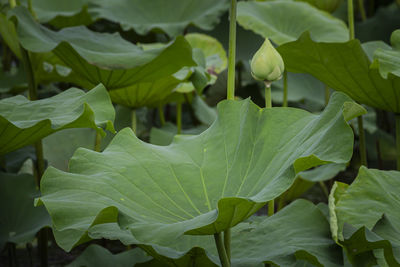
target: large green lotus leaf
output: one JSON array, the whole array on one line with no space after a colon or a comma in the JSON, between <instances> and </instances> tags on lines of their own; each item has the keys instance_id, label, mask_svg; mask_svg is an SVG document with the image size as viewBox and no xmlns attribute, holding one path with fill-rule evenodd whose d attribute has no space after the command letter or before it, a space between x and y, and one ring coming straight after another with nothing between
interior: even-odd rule
<instances>
[{"instance_id":1,"label":"large green lotus leaf","mask_svg":"<svg viewBox=\"0 0 400 267\"><path fill-rule=\"evenodd\" d=\"M272 1L260 2L250 1L248 2L239 2L237 17L238 23L246 29L249 29L266 38L270 38L273 42L279 45L289 42L297 40L303 32L309 31L315 41L334 42L346 42L349 38L348 30L344 22L323 11L319 10L307 3L290 1Z\"/></svg>"},{"instance_id":2,"label":"large green lotus leaf","mask_svg":"<svg viewBox=\"0 0 400 267\"><path fill-rule=\"evenodd\" d=\"M177 136L170 146L157 146L141 142L128 127L119 132L108 147L101 153L78 148L70 162L70 173L60 171L54 168L48 168L42 179L41 188L43 195L38 202L45 205L52 217L55 229L61 233L58 242L64 249L69 249L74 245L87 240L87 230L99 222L117 220L109 215L108 207L116 207L120 213L120 223L130 229L134 237L143 242L154 242L167 243L183 234L207 235L219 232L235 225L249 217L268 201L277 197L290 187L298 173L312 167L330 162L347 163L352 156L353 134L342 113L343 106L352 100L343 94L337 93L332 96L330 103L322 114L315 115L299 109L283 108L261 109L249 100L221 102L218 107L219 117L208 130L197 136Z\"/></svg>"},{"instance_id":3,"label":"large green lotus leaf","mask_svg":"<svg viewBox=\"0 0 400 267\"><path fill-rule=\"evenodd\" d=\"M131 249L127 251L117 254L113 254L105 248L98 245L92 244L83 251L84 252L71 263L66 266L69 267L79 267L83 266L88 267L106 267L113 266L117 267L148 266L155 266L155 260L151 257L147 255L139 248Z\"/></svg>"},{"instance_id":4,"label":"large green lotus leaf","mask_svg":"<svg viewBox=\"0 0 400 267\"><path fill-rule=\"evenodd\" d=\"M182 34L184 30L187 26L192 25L204 30L211 30L219 21L219 16L227 10L229 6L227 0L216 1L212 0L202 0L204 1L190 0L183 1L177 0L171 0L167 1L161 0L144 1L140 0L114 0L112 1L103 0L94 2L100 7L90 9L95 12L97 17L104 18L120 24L124 30L134 29L139 34L144 35L153 30L164 31L168 36L173 37Z\"/></svg>"},{"instance_id":5,"label":"large green lotus leaf","mask_svg":"<svg viewBox=\"0 0 400 267\"><path fill-rule=\"evenodd\" d=\"M285 62L285 67L290 71L297 72L308 73L325 83L330 87L336 90L344 92L352 98L360 103L366 104L378 108L394 112L400 112L400 78L390 73L386 79L381 76L378 62L371 63L358 40L353 40L346 43L321 43L315 42L311 39L309 34L304 34L296 41L277 47Z\"/></svg>"},{"instance_id":6,"label":"large green lotus leaf","mask_svg":"<svg viewBox=\"0 0 400 267\"><path fill-rule=\"evenodd\" d=\"M303 200L297 200L280 211L272 217L260 216L251 217L249 221L237 225L232 231L231 251L232 255L232 266L264 266L264 262L275 266L294 266L301 260L314 264L311 266L342 266L341 248L331 239L328 222L318 208L310 202ZM170 242L167 248L156 244L139 245L143 249L155 258L172 266L219 266L218 254L216 250L213 236L183 236L178 241ZM136 240L132 239L129 231L120 229L116 223L112 224L98 224L89 233L95 238L106 238L113 239L118 238L126 244L134 244Z\"/></svg>"},{"instance_id":7,"label":"large green lotus leaf","mask_svg":"<svg viewBox=\"0 0 400 267\"><path fill-rule=\"evenodd\" d=\"M25 8L18 7L9 12L9 16L17 18L18 22L17 30L20 42L25 49L38 53L42 53L51 51L78 75L92 86L103 83L108 90L122 89L131 90L140 90L134 84L145 82L153 82L170 76L186 66L196 65L192 58L192 49L188 42L182 37L178 37L173 41L160 48L144 50L121 38L119 34L97 33L91 31L84 27L76 27L66 28L58 32L52 31L35 22ZM141 107L153 103L153 99L147 99L148 102L140 103ZM162 95L165 88L152 88ZM76 82L80 85L80 79ZM86 82L81 86L87 86Z\"/></svg>"},{"instance_id":8,"label":"large green lotus leaf","mask_svg":"<svg viewBox=\"0 0 400 267\"><path fill-rule=\"evenodd\" d=\"M31 242L34 238L37 232L42 228L51 225L50 217L44 207L35 208L33 205L34 198L39 196L39 192L36 188L33 176L28 174L9 174L0 172L0 250L6 242L19 243Z\"/></svg>"},{"instance_id":9,"label":"large green lotus leaf","mask_svg":"<svg viewBox=\"0 0 400 267\"><path fill-rule=\"evenodd\" d=\"M103 128L113 132L114 131L113 124L115 112L107 92L103 85L99 85L87 93L75 88L70 89L50 98L34 101L30 101L21 95L0 100L0 155L4 154L33 143L59 130L70 128L92 128L96 130L104 136Z\"/></svg>"}]
</instances>

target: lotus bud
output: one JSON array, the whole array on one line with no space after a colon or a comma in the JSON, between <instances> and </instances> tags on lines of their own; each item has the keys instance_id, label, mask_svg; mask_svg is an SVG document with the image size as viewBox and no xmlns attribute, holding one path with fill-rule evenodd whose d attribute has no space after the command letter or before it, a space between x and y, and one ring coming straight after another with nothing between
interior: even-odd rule
<instances>
[{"instance_id":1,"label":"lotus bud","mask_svg":"<svg viewBox=\"0 0 400 267\"><path fill-rule=\"evenodd\" d=\"M280 79L284 71L284 64L283 60L281 56L273 46L267 37L263 44L253 57L251 63L251 71L252 75L255 79L263 81L267 84Z\"/></svg>"}]
</instances>

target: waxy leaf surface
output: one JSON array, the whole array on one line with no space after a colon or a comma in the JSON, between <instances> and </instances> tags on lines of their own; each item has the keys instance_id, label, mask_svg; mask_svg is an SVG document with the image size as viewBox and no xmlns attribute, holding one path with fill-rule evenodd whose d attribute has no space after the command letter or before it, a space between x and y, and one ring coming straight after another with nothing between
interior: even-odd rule
<instances>
[{"instance_id":1,"label":"waxy leaf surface","mask_svg":"<svg viewBox=\"0 0 400 267\"><path fill-rule=\"evenodd\" d=\"M121 130L106 149L101 153L78 148L70 162L70 173L60 171L54 168L48 168L42 179L41 188L43 195L38 201L45 205L53 219L54 227L61 235L57 242L66 250L87 239L87 229L100 222L110 222L118 220L110 214L110 208L118 209L120 223L131 230L133 236L141 242L168 243L184 234L205 235L217 233L235 225L248 218L268 201L277 197L290 187L298 173L315 166L331 162L340 163L348 162L352 154L353 134L343 115L343 105L352 100L343 94L337 93L332 96L330 104L321 115L314 115L302 110L286 108L261 109L249 100L221 102L218 107L218 118L209 129L196 136L177 136L169 146L155 146L139 140L129 128Z\"/></svg>"},{"instance_id":2,"label":"waxy leaf surface","mask_svg":"<svg viewBox=\"0 0 400 267\"><path fill-rule=\"evenodd\" d=\"M381 76L378 62L371 63L366 53L365 53L358 40L354 40L344 43L321 43L315 42L310 38L309 34L303 34L297 41L285 44L279 47L278 50L284 59L286 68L290 71L295 72L309 73L326 84L331 88L344 92L357 102L396 113L400 112L400 77L394 75L389 73L385 79Z\"/></svg>"},{"instance_id":3,"label":"waxy leaf surface","mask_svg":"<svg viewBox=\"0 0 400 267\"><path fill-rule=\"evenodd\" d=\"M25 8L17 7L10 12L9 16L18 18L17 32L22 46L29 51L37 53L53 52L58 57L80 77L85 82L80 85L88 88L87 84L94 86L100 83L104 84L108 90L123 90L127 98L137 95L142 101L126 99L126 105L135 103L135 107L153 104L160 101L159 97L147 98L150 88L153 96L162 96L172 92L171 88L160 87L148 84L161 79L176 79L171 76L184 67L196 65L192 58L192 49L188 42L182 37L178 37L173 41L159 48L144 51L139 47L121 38L119 34L113 34L93 32L82 26L66 28L58 32L52 31L36 23ZM140 83L145 83L142 90ZM80 79L75 82L80 83Z\"/></svg>"},{"instance_id":4,"label":"waxy leaf surface","mask_svg":"<svg viewBox=\"0 0 400 267\"><path fill-rule=\"evenodd\" d=\"M2 249L4 244L8 242L15 243L23 243L30 242L34 239L37 232L44 227L50 227L51 223L50 217L44 207L35 208L33 205L34 198L39 196L39 192L36 188L34 177L28 174L10 174L0 172L0 249Z\"/></svg>"},{"instance_id":5,"label":"waxy leaf surface","mask_svg":"<svg viewBox=\"0 0 400 267\"><path fill-rule=\"evenodd\" d=\"M21 95L0 100L0 155L4 154L33 143L59 130L70 128L92 128L98 131L100 134L105 135L104 128L112 132L114 131L113 124L115 112L108 94L103 85L99 85L87 93L79 89L72 88L57 95L49 98L35 101L31 101Z\"/></svg>"},{"instance_id":6,"label":"waxy leaf surface","mask_svg":"<svg viewBox=\"0 0 400 267\"><path fill-rule=\"evenodd\" d=\"M317 9L307 3L290 1L269 1L263 2L250 1L246 2L239 2L238 7L237 19L239 24L246 29L251 30L260 35L266 38L270 38L273 42L279 45L296 40L306 31L310 32L313 39L317 41L332 42L344 42L348 40L348 30L344 22L323 11Z\"/></svg>"}]
</instances>

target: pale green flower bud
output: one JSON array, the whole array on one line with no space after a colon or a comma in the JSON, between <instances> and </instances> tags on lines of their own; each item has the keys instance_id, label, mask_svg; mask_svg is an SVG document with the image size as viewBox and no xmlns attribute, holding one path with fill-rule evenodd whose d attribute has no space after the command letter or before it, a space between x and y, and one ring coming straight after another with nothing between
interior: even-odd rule
<instances>
[{"instance_id":1,"label":"pale green flower bud","mask_svg":"<svg viewBox=\"0 0 400 267\"><path fill-rule=\"evenodd\" d=\"M253 57L251 63L251 71L252 75L255 79L264 81L269 83L280 79L284 71L284 64L283 60L281 56L273 46L267 37L263 44Z\"/></svg>"}]
</instances>

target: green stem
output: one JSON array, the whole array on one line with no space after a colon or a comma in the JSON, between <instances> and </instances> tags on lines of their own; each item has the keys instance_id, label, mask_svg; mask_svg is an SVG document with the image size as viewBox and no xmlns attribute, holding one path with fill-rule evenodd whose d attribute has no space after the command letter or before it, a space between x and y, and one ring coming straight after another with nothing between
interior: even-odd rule
<instances>
[{"instance_id":1,"label":"green stem","mask_svg":"<svg viewBox=\"0 0 400 267\"><path fill-rule=\"evenodd\" d=\"M229 228L224 231L224 245L225 249L229 262L231 261L231 232L231 228Z\"/></svg>"},{"instance_id":2,"label":"green stem","mask_svg":"<svg viewBox=\"0 0 400 267\"><path fill-rule=\"evenodd\" d=\"M270 108L272 107L271 90L271 83L269 82L265 82L265 106L266 108Z\"/></svg>"},{"instance_id":3,"label":"green stem","mask_svg":"<svg viewBox=\"0 0 400 267\"><path fill-rule=\"evenodd\" d=\"M358 0L358 4L362 20L363 21L365 21L367 19L366 12L364 6L364 1L362 0Z\"/></svg>"},{"instance_id":4,"label":"green stem","mask_svg":"<svg viewBox=\"0 0 400 267\"><path fill-rule=\"evenodd\" d=\"M265 82L265 108L272 108L271 90L271 83L269 82ZM274 200L270 200L268 203L268 216L272 216L274 213L274 208L275 204Z\"/></svg>"},{"instance_id":5,"label":"green stem","mask_svg":"<svg viewBox=\"0 0 400 267\"><path fill-rule=\"evenodd\" d=\"M367 158L366 145L364 132L363 121L362 115L357 118L358 123L359 133L359 148L360 152L361 164L367 167ZM353 0L348 0L348 13L349 35L350 40L352 40L355 38L354 25L354 15L353 4Z\"/></svg>"},{"instance_id":6,"label":"green stem","mask_svg":"<svg viewBox=\"0 0 400 267\"><path fill-rule=\"evenodd\" d=\"M330 90L328 86L326 84L325 86L325 106L327 106L329 102L330 96Z\"/></svg>"},{"instance_id":7,"label":"green stem","mask_svg":"<svg viewBox=\"0 0 400 267\"><path fill-rule=\"evenodd\" d=\"M235 0L231 0L230 13L230 17L229 40L229 50L228 55L229 53L228 68L227 93L227 99L230 100L234 100L235 90L235 67L236 61L235 57L236 51L236 9L237 1Z\"/></svg>"},{"instance_id":8,"label":"green stem","mask_svg":"<svg viewBox=\"0 0 400 267\"><path fill-rule=\"evenodd\" d=\"M361 161L361 165L368 166L367 164L367 160L366 143L365 136L364 132L363 121L362 115L357 118L358 123L359 133L359 148Z\"/></svg>"},{"instance_id":9,"label":"green stem","mask_svg":"<svg viewBox=\"0 0 400 267\"><path fill-rule=\"evenodd\" d=\"M282 106L285 107L289 106L288 105L288 81L287 74L288 76L286 69L283 74L283 102Z\"/></svg>"},{"instance_id":10,"label":"green stem","mask_svg":"<svg viewBox=\"0 0 400 267\"><path fill-rule=\"evenodd\" d=\"M94 151L99 152L101 151L101 143L102 137L100 133L96 132L95 142Z\"/></svg>"},{"instance_id":11,"label":"green stem","mask_svg":"<svg viewBox=\"0 0 400 267\"><path fill-rule=\"evenodd\" d=\"M30 100L34 101L38 99L37 86L31 61L30 56L28 51L21 47L21 51L22 59L25 70L27 74L28 84L28 95ZM40 188L40 182L44 172L45 168L45 163L44 159L43 150L42 140L39 140L34 144L36 155L35 171L36 175L36 182L38 187ZM48 267L48 243L47 230L43 229L38 232L38 246L41 264L42 267Z\"/></svg>"},{"instance_id":12,"label":"green stem","mask_svg":"<svg viewBox=\"0 0 400 267\"><path fill-rule=\"evenodd\" d=\"M270 216L274 215L275 211L275 203L274 198L272 201L271 199L268 203L268 216Z\"/></svg>"},{"instance_id":13,"label":"green stem","mask_svg":"<svg viewBox=\"0 0 400 267\"><path fill-rule=\"evenodd\" d=\"M137 121L136 110L134 109L132 109L131 114L131 127L134 133L136 134L137 128Z\"/></svg>"},{"instance_id":14,"label":"green stem","mask_svg":"<svg viewBox=\"0 0 400 267\"><path fill-rule=\"evenodd\" d=\"M400 114L395 114L396 126L396 140L397 158L397 170L400 170Z\"/></svg>"},{"instance_id":15,"label":"green stem","mask_svg":"<svg viewBox=\"0 0 400 267\"><path fill-rule=\"evenodd\" d=\"M164 126L166 122L165 119L163 108L163 106L161 105L159 105L158 109L160 122L162 127L163 126Z\"/></svg>"},{"instance_id":16,"label":"green stem","mask_svg":"<svg viewBox=\"0 0 400 267\"><path fill-rule=\"evenodd\" d=\"M319 184L323 192L328 199L329 197L329 191L324 182L323 181L319 181Z\"/></svg>"},{"instance_id":17,"label":"green stem","mask_svg":"<svg viewBox=\"0 0 400 267\"><path fill-rule=\"evenodd\" d=\"M182 128L182 103L178 102L180 103L177 103L176 108L176 120L177 130L177 134L181 134Z\"/></svg>"},{"instance_id":18,"label":"green stem","mask_svg":"<svg viewBox=\"0 0 400 267\"><path fill-rule=\"evenodd\" d=\"M28 9L31 14L36 21L37 18L36 13L34 11L32 3L32 0L28 0Z\"/></svg>"},{"instance_id":19,"label":"green stem","mask_svg":"<svg viewBox=\"0 0 400 267\"><path fill-rule=\"evenodd\" d=\"M353 0L348 0L348 11L347 9L348 15L348 19L349 35L349 39L352 40L355 38L354 25L354 15L353 4Z\"/></svg>"},{"instance_id":20,"label":"green stem","mask_svg":"<svg viewBox=\"0 0 400 267\"><path fill-rule=\"evenodd\" d=\"M228 257L223 242L221 233L215 233L214 236L215 241L221 264L222 267L230 267L230 265Z\"/></svg>"}]
</instances>

